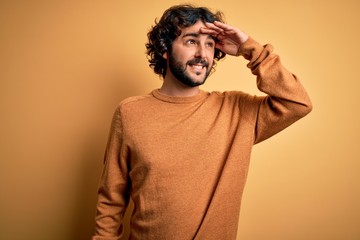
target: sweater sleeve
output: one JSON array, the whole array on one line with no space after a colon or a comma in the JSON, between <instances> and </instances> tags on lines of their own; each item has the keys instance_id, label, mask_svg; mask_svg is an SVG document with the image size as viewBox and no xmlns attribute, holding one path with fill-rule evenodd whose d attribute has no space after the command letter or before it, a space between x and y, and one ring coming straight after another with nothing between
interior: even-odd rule
<instances>
[{"instance_id":1,"label":"sweater sleeve","mask_svg":"<svg viewBox=\"0 0 360 240\"><path fill-rule=\"evenodd\" d=\"M112 121L110 133L106 149L104 161L104 166L98 190L98 199L95 220L95 233L91 240L119 240L123 233L122 219L129 201L128 184L127 178L128 174L127 157L127 151L124 145L123 134L121 120L120 110L118 107L114 114Z\"/></svg>"},{"instance_id":2,"label":"sweater sleeve","mask_svg":"<svg viewBox=\"0 0 360 240\"><path fill-rule=\"evenodd\" d=\"M284 68L281 63L278 55L272 53L273 49L272 45L268 45L262 46L250 37L241 47L240 52L249 62L247 66L251 69L252 73L257 76L257 88L268 95L262 98L258 106L255 134L255 143L258 143L274 135L309 113L312 109L312 104L307 93L296 76Z\"/></svg>"}]
</instances>

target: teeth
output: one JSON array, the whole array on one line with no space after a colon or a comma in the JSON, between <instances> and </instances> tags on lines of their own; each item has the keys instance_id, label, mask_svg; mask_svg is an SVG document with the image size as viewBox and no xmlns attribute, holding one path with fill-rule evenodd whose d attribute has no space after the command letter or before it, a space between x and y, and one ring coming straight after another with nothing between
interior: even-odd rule
<instances>
[{"instance_id":1,"label":"teeth","mask_svg":"<svg viewBox=\"0 0 360 240\"><path fill-rule=\"evenodd\" d=\"M200 65L193 65L194 68L201 70L204 66Z\"/></svg>"}]
</instances>

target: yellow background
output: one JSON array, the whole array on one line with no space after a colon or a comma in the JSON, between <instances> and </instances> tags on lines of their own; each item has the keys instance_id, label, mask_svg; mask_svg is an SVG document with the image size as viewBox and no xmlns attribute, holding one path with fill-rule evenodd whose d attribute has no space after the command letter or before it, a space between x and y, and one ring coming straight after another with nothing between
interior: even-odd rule
<instances>
[{"instance_id":1,"label":"yellow background","mask_svg":"<svg viewBox=\"0 0 360 240\"><path fill-rule=\"evenodd\" d=\"M0 164L0 239L75 240L89 239L92 233L97 188L111 117L116 104L125 97L147 93L161 85L161 81L149 67L144 53L147 31L166 8L180 1L71 1L4 1L0 2ZM313 100L314 109L311 114L288 129L254 148L248 180L243 199L238 238L244 240L353 240L360 239L360 202L359 103L360 5L357 0L307 0L301 1L271 0L244 1L234 0L203 0L196 3L225 13L227 22L242 29L262 44L272 43L286 67L298 75ZM256 87L254 78L246 67L246 61L240 58L229 57L217 64L217 70L204 86L204 90L241 90L260 95Z\"/></svg>"}]
</instances>

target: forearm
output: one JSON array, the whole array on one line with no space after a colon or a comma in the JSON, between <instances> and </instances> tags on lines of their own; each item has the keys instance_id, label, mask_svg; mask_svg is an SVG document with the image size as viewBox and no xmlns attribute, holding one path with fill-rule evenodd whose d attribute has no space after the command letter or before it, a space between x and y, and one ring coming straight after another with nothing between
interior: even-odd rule
<instances>
[{"instance_id":1,"label":"forearm","mask_svg":"<svg viewBox=\"0 0 360 240\"><path fill-rule=\"evenodd\" d=\"M259 90L267 94L261 103L259 107L256 131L256 142L259 142L275 134L290 125L294 122L308 114L312 109L312 104L306 91L296 76L283 67L283 66L278 55L272 53L273 47L269 45L262 46L251 38L249 38L241 47L241 54L245 59L249 60L248 66L251 70L253 74L257 76L257 85Z\"/></svg>"},{"instance_id":2,"label":"forearm","mask_svg":"<svg viewBox=\"0 0 360 240\"><path fill-rule=\"evenodd\" d=\"M115 190L114 188L113 193L105 193L104 188L100 187L99 191L97 207L96 215L95 220L95 233L92 240L115 240L119 239L122 235L123 231L123 227L122 222L124 213L126 209L128 202L128 198L122 196L118 193L114 194L116 190L116 192L125 192L127 188L123 189L119 188Z\"/></svg>"},{"instance_id":3,"label":"forearm","mask_svg":"<svg viewBox=\"0 0 360 240\"><path fill-rule=\"evenodd\" d=\"M311 108L311 102L305 90L296 76L287 70L282 64L278 55L272 53L273 49L272 45L268 45L262 46L251 38L249 38L241 48L241 52L245 59L249 60L248 66L251 70L253 74L257 76L257 85L259 90L271 96L294 102L307 107Z\"/></svg>"}]
</instances>

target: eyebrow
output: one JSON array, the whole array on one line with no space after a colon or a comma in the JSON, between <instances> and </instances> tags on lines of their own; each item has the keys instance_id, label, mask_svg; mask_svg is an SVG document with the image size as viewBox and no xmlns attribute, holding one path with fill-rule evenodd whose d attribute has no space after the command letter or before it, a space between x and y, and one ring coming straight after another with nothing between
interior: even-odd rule
<instances>
[{"instance_id":1,"label":"eyebrow","mask_svg":"<svg viewBox=\"0 0 360 240\"><path fill-rule=\"evenodd\" d=\"M189 37L189 36L192 37L199 38L201 34L197 33L186 33L188 34L184 34L182 37L182 38ZM212 40L216 41L216 38L208 34L207 37L208 39L212 39Z\"/></svg>"}]
</instances>

